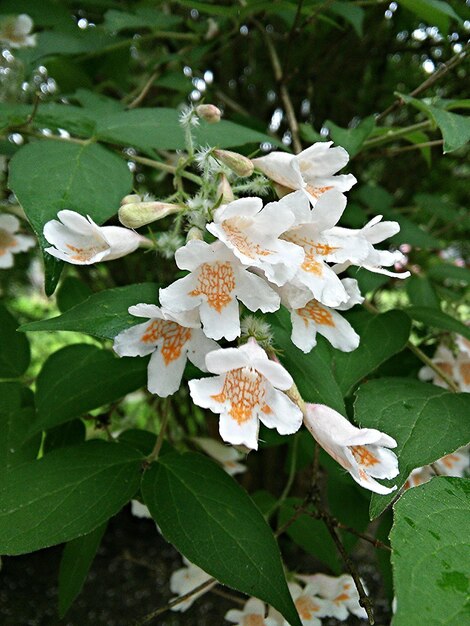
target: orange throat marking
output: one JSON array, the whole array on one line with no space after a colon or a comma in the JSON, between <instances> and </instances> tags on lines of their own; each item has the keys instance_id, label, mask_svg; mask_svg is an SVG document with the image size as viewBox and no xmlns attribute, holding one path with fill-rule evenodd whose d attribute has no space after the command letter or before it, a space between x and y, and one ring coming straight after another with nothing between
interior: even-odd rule
<instances>
[{"instance_id":1,"label":"orange throat marking","mask_svg":"<svg viewBox=\"0 0 470 626\"><path fill-rule=\"evenodd\" d=\"M313 321L316 324L333 327L335 326L332 315L327 309L322 307L316 300L311 300L302 308L296 311L299 316L303 318L305 325L308 326L309 320Z\"/></svg>"},{"instance_id":2,"label":"orange throat marking","mask_svg":"<svg viewBox=\"0 0 470 626\"><path fill-rule=\"evenodd\" d=\"M229 262L217 262L212 264L206 263L201 265L199 272L197 288L190 292L189 295L193 296L206 295L208 304L219 313L233 300L232 293L236 285L232 264Z\"/></svg>"},{"instance_id":3,"label":"orange throat marking","mask_svg":"<svg viewBox=\"0 0 470 626\"><path fill-rule=\"evenodd\" d=\"M256 372L244 372L245 368L240 368L229 371L226 375L221 393L216 395L210 396L217 402L224 403L229 400L230 404L229 415L240 425L253 418L255 409L259 406L264 413L269 414L271 411L270 407L264 402L265 395L264 378Z\"/></svg>"},{"instance_id":4,"label":"orange throat marking","mask_svg":"<svg viewBox=\"0 0 470 626\"><path fill-rule=\"evenodd\" d=\"M11 233L3 229L0 229L0 257L7 253L8 248L14 247L17 243L17 241Z\"/></svg>"},{"instance_id":5,"label":"orange throat marking","mask_svg":"<svg viewBox=\"0 0 470 626\"><path fill-rule=\"evenodd\" d=\"M82 261L87 261L96 254L105 250L109 246L96 247L98 246L91 246L87 248L82 248L74 246L70 244L66 244L67 248L68 248L75 254L70 256L71 260Z\"/></svg>"},{"instance_id":6,"label":"orange throat marking","mask_svg":"<svg viewBox=\"0 0 470 626\"><path fill-rule=\"evenodd\" d=\"M301 618L306 620L311 618L320 610L320 606L315 603L313 599L307 596L303 595L298 598L295 602L295 605L299 614Z\"/></svg>"},{"instance_id":7,"label":"orange throat marking","mask_svg":"<svg viewBox=\"0 0 470 626\"><path fill-rule=\"evenodd\" d=\"M228 239L232 245L238 249L240 253L249 258L254 259L260 256L268 256L274 253L273 251L262 248L259 244L249 240L248 236L241 231L233 222L230 218L222 223L222 227ZM243 218L235 218L239 221Z\"/></svg>"},{"instance_id":8,"label":"orange throat marking","mask_svg":"<svg viewBox=\"0 0 470 626\"><path fill-rule=\"evenodd\" d=\"M256 614L248 614L250 615L245 615L242 622L243 626L263 626L265 625L264 618L262 615Z\"/></svg>"},{"instance_id":9,"label":"orange throat marking","mask_svg":"<svg viewBox=\"0 0 470 626\"><path fill-rule=\"evenodd\" d=\"M357 445L355 446L351 446L350 449L354 457L358 464L363 466L368 467L375 465L379 463L379 461L376 456L369 451L365 446Z\"/></svg>"},{"instance_id":10,"label":"orange throat marking","mask_svg":"<svg viewBox=\"0 0 470 626\"><path fill-rule=\"evenodd\" d=\"M470 362L464 362L459 365L459 370L465 384L470 384Z\"/></svg>"},{"instance_id":11,"label":"orange throat marking","mask_svg":"<svg viewBox=\"0 0 470 626\"><path fill-rule=\"evenodd\" d=\"M318 199L321 195L327 191L332 189L333 187L332 186L316 187L312 185L307 184L306 189L315 199Z\"/></svg>"},{"instance_id":12,"label":"orange throat marking","mask_svg":"<svg viewBox=\"0 0 470 626\"><path fill-rule=\"evenodd\" d=\"M169 365L173 361L180 357L184 345L191 339L192 329L181 326L175 322L161 319L157 319L150 322L141 338L142 343L155 343L162 339L161 352L165 365Z\"/></svg>"}]
</instances>

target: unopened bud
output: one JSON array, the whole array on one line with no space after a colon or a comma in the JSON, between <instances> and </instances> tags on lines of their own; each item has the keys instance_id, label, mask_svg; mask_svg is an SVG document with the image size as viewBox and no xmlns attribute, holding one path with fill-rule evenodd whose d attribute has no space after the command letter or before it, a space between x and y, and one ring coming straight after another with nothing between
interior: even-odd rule
<instances>
[{"instance_id":1,"label":"unopened bud","mask_svg":"<svg viewBox=\"0 0 470 626\"><path fill-rule=\"evenodd\" d=\"M246 177L251 175L254 170L254 166L251 160L240 154L234 152L223 150L217 150L217 149L212 152L216 158L232 170L236 174L240 177Z\"/></svg>"},{"instance_id":2,"label":"unopened bud","mask_svg":"<svg viewBox=\"0 0 470 626\"><path fill-rule=\"evenodd\" d=\"M134 204L142 202L142 197L136 194L130 194L122 198L121 202L121 206L128 204Z\"/></svg>"},{"instance_id":3,"label":"unopened bud","mask_svg":"<svg viewBox=\"0 0 470 626\"><path fill-rule=\"evenodd\" d=\"M202 119L211 124L219 122L222 114L219 108L212 104L202 104L195 107L196 114Z\"/></svg>"},{"instance_id":4,"label":"unopened bud","mask_svg":"<svg viewBox=\"0 0 470 626\"><path fill-rule=\"evenodd\" d=\"M221 198L221 204L227 204L231 202L235 199L232 188L226 176L222 173L217 189L217 198Z\"/></svg>"},{"instance_id":5,"label":"unopened bud","mask_svg":"<svg viewBox=\"0 0 470 626\"><path fill-rule=\"evenodd\" d=\"M203 240L203 232L198 227L192 226L189 230L187 234L186 241L188 242L194 240Z\"/></svg>"},{"instance_id":6,"label":"unopened bud","mask_svg":"<svg viewBox=\"0 0 470 626\"><path fill-rule=\"evenodd\" d=\"M290 189L278 183L274 182L273 186L279 198L282 198L292 192L292 189Z\"/></svg>"},{"instance_id":7,"label":"unopened bud","mask_svg":"<svg viewBox=\"0 0 470 626\"><path fill-rule=\"evenodd\" d=\"M122 205L118 213L119 221L126 227L135 229L163 218L169 215L181 211L183 207L179 205L156 202L141 202L139 203L131 203Z\"/></svg>"},{"instance_id":8,"label":"unopened bud","mask_svg":"<svg viewBox=\"0 0 470 626\"><path fill-rule=\"evenodd\" d=\"M205 40L210 40L214 38L215 36L219 34L219 26L217 22L212 18L209 18L207 21L208 28L207 29L205 36L204 35Z\"/></svg>"}]
</instances>

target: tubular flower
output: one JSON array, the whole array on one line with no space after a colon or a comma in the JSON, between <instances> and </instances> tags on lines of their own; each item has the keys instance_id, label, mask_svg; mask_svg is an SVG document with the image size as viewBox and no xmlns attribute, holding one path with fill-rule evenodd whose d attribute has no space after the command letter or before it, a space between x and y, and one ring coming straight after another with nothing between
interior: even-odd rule
<instances>
[{"instance_id":1,"label":"tubular flower","mask_svg":"<svg viewBox=\"0 0 470 626\"><path fill-rule=\"evenodd\" d=\"M394 448L397 444L393 438L375 429L363 428L357 428L341 415L334 410L324 405L318 404L307 404L304 422L307 428L319 444L343 467L349 472L354 480L363 487L379 494L388 494L395 490L396 486L388 488L377 482L374 478L385 479L390 479L398 476L398 461L396 455L388 448Z\"/></svg>"},{"instance_id":2,"label":"tubular flower","mask_svg":"<svg viewBox=\"0 0 470 626\"><path fill-rule=\"evenodd\" d=\"M232 609L227 612L224 619L237 625L238 626L277 626L277 621L269 617L265 617L265 604L260 600L256 598L250 598L245 604L242 610Z\"/></svg>"},{"instance_id":3,"label":"tubular flower","mask_svg":"<svg viewBox=\"0 0 470 626\"><path fill-rule=\"evenodd\" d=\"M412 471L403 487L406 489L420 485L427 482L437 474L441 475L461 478L467 476L470 472L470 446L465 446L450 454L444 456L436 461L431 465L417 468Z\"/></svg>"},{"instance_id":4,"label":"tubular flower","mask_svg":"<svg viewBox=\"0 0 470 626\"><path fill-rule=\"evenodd\" d=\"M211 438L197 437L192 439L199 447L211 457L218 462L227 473L232 476L246 471L246 466L238 462L243 456L237 449L231 446L227 446Z\"/></svg>"},{"instance_id":5,"label":"tubular flower","mask_svg":"<svg viewBox=\"0 0 470 626\"><path fill-rule=\"evenodd\" d=\"M281 435L292 434L300 428L302 421L302 412L281 390L288 390L294 384L291 377L281 364L269 360L267 354L255 341L252 340L240 347L217 350L208 354L206 358L207 369L218 376L190 381L189 386L192 399L199 406L220 414L219 429L222 439L235 445L244 445L251 449L258 449L259 421L269 428L275 428Z\"/></svg>"},{"instance_id":6,"label":"tubular flower","mask_svg":"<svg viewBox=\"0 0 470 626\"><path fill-rule=\"evenodd\" d=\"M211 578L206 572L183 557L185 566L172 573L170 580L170 590L178 596L184 595L188 593ZM195 600L207 592L213 586L218 583L214 580L213 584L192 595L187 599L171 607L171 610L184 612L193 604Z\"/></svg>"},{"instance_id":7,"label":"tubular flower","mask_svg":"<svg viewBox=\"0 0 470 626\"><path fill-rule=\"evenodd\" d=\"M215 236L227 246L244 265L260 268L269 280L277 285L282 285L292 278L303 261L304 253L300 247L289 242L282 240L278 237L293 225L295 217L282 201L270 203L263 208L262 199L254 197L246 197L234 201L217 209L214 215L214 222L207 225L207 230Z\"/></svg>"},{"instance_id":8,"label":"tubular flower","mask_svg":"<svg viewBox=\"0 0 470 626\"><path fill-rule=\"evenodd\" d=\"M283 234L282 238L303 248L305 257L293 281L294 285L303 285L309 289L316 300L327 306L335 307L347 301L349 297L343 285L335 272L327 263L331 262L342 263L352 258L356 264L360 264L366 259L372 248L366 239L358 235L348 238L335 235L334 226L340 218L346 206L346 198L335 189L322 195L315 207L312 211L308 202L299 192L291 194L282 200L295 216L295 222L291 228Z\"/></svg>"},{"instance_id":9,"label":"tubular flower","mask_svg":"<svg viewBox=\"0 0 470 626\"><path fill-rule=\"evenodd\" d=\"M0 21L0 41L3 42L13 49L25 47L34 47L36 44L36 35L30 35L33 28L33 21L29 15L25 14L21 14L16 16L7 16Z\"/></svg>"},{"instance_id":10,"label":"tubular flower","mask_svg":"<svg viewBox=\"0 0 470 626\"><path fill-rule=\"evenodd\" d=\"M151 356L148 366L148 388L150 392L163 397L173 394L179 389L187 358L202 371L206 371L204 359L207 353L219 347L215 342L205 336L196 315L189 313L173 313L154 305L142 303L129 308L129 314L139 317L150 318L145 322L123 331L114 338L114 350L120 356Z\"/></svg>"},{"instance_id":11,"label":"tubular flower","mask_svg":"<svg viewBox=\"0 0 470 626\"><path fill-rule=\"evenodd\" d=\"M317 142L296 156L283 152L273 152L266 156L253 159L253 163L257 169L284 188L287 193L300 189L314 206L323 193L334 188L340 192L348 191L357 181L353 174L341 175L334 175L349 162L349 154L341 147L331 147L333 142Z\"/></svg>"},{"instance_id":12,"label":"tubular flower","mask_svg":"<svg viewBox=\"0 0 470 626\"><path fill-rule=\"evenodd\" d=\"M99 226L88 216L87 218L76 212L68 210L58 211L59 220L49 220L44 227L44 237L53 247L45 248L48 253L57 258L69 263L79 265L89 265L101 261L110 261L124 256L136 250L140 245L148 240L131 230L122 227L110 226Z\"/></svg>"},{"instance_id":13,"label":"tubular flower","mask_svg":"<svg viewBox=\"0 0 470 626\"><path fill-rule=\"evenodd\" d=\"M360 618L367 619L367 614L364 608L359 605L359 596L353 580L351 576L345 574L338 577L329 576L324 574L316 574L312 575L300 575L296 577L308 583L307 588L312 593L324 599L323 601L327 602L328 610L327 615L343 621L348 618L349 612Z\"/></svg>"},{"instance_id":14,"label":"tubular flower","mask_svg":"<svg viewBox=\"0 0 470 626\"><path fill-rule=\"evenodd\" d=\"M0 269L5 269L13 267L14 261L14 254L26 251L35 246L35 240L31 237L23 235L17 234L20 225L19 221L15 216L8 214L2 214L0 217Z\"/></svg>"},{"instance_id":15,"label":"tubular flower","mask_svg":"<svg viewBox=\"0 0 470 626\"><path fill-rule=\"evenodd\" d=\"M193 240L177 251L175 257L178 267L191 271L189 275L172 283L169 287L160 290L160 301L168 310L183 311L198 309L205 334L215 340L224 337L230 341L241 335L238 300L242 301L251 311L260 309L264 312L273 312L280 307L280 298L267 284L263 279L247 270L227 247L219 242L210 245L202 241Z\"/></svg>"}]
</instances>

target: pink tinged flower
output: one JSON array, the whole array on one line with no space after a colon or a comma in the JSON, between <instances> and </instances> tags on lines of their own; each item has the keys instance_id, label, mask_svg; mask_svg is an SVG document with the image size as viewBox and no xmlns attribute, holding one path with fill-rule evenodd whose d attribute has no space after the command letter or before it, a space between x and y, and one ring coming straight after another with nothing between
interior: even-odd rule
<instances>
[{"instance_id":1,"label":"pink tinged flower","mask_svg":"<svg viewBox=\"0 0 470 626\"><path fill-rule=\"evenodd\" d=\"M116 336L114 342L114 350L120 356L151 356L148 366L148 388L150 392L162 397L166 397L174 393L179 389L185 366L188 359L202 371L206 371L205 358L207 353L218 348L218 344L206 337L200 327L200 323L196 316L193 312L173 313L154 305L148 304L138 304L129 308L129 314L139 317L150 318L145 322L123 331Z\"/></svg>"},{"instance_id":2,"label":"pink tinged flower","mask_svg":"<svg viewBox=\"0 0 470 626\"><path fill-rule=\"evenodd\" d=\"M328 616L334 617L340 620L346 620L351 613L360 618L367 619L367 614L364 608L359 605L359 596L353 580L351 576L345 574L338 577L329 576L324 574L315 574L313 575L300 575L296 577L308 583L306 588L312 593L324 599L327 603Z\"/></svg>"},{"instance_id":3,"label":"pink tinged flower","mask_svg":"<svg viewBox=\"0 0 470 626\"><path fill-rule=\"evenodd\" d=\"M350 352L358 347L360 338L348 321L335 310L325 306L309 296L309 300L302 306L297 308L291 308L292 333L291 337L293 344L306 353L310 352L317 343L317 332L322 335L336 348L345 352ZM355 279L342 279L342 283L349 296L349 300L337 309L346 310L363 301Z\"/></svg>"},{"instance_id":4,"label":"pink tinged flower","mask_svg":"<svg viewBox=\"0 0 470 626\"><path fill-rule=\"evenodd\" d=\"M50 255L69 263L79 265L89 265L101 261L110 261L124 256L133 252L143 243L148 240L130 229L114 226L99 226L88 216L87 218L76 212L68 210L63 210L58 213L59 220L48 221L44 227L44 237L53 246L45 249Z\"/></svg>"},{"instance_id":5,"label":"pink tinged flower","mask_svg":"<svg viewBox=\"0 0 470 626\"><path fill-rule=\"evenodd\" d=\"M349 472L354 480L363 487L379 494L389 494L397 487L387 488L374 479L392 479L398 475L398 460L396 456L389 448L395 448L397 443L393 438L375 429L363 428L357 428L344 417L334 410L324 405L318 404L307 404L304 422L307 428L319 444L344 468Z\"/></svg>"},{"instance_id":6,"label":"pink tinged flower","mask_svg":"<svg viewBox=\"0 0 470 626\"><path fill-rule=\"evenodd\" d=\"M266 609L265 605L261 600L254 598L250 598L245 604L242 610L232 609L227 612L224 619L238 626L277 626L277 622L270 617L265 617Z\"/></svg>"},{"instance_id":7,"label":"pink tinged flower","mask_svg":"<svg viewBox=\"0 0 470 626\"><path fill-rule=\"evenodd\" d=\"M191 563L183 557L185 566L172 573L170 580L170 590L177 595L173 600L180 596L188 593L211 578L211 576L195 565ZM218 583L215 580L213 584L208 586L202 590L192 595L187 599L171 607L171 611L179 611L184 612L193 604L195 600L210 590L211 587Z\"/></svg>"},{"instance_id":8,"label":"pink tinged flower","mask_svg":"<svg viewBox=\"0 0 470 626\"><path fill-rule=\"evenodd\" d=\"M244 265L259 268L263 271L269 281L277 285L283 285L293 277L304 258L304 252L300 247L279 238L281 234L290 228L294 222L295 217L283 201L270 203L263 208L262 199L254 197L248 197L239 199L218 208L214 215L214 222L207 225L207 230L225 244Z\"/></svg>"},{"instance_id":9,"label":"pink tinged flower","mask_svg":"<svg viewBox=\"0 0 470 626\"><path fill-rule=\"evenodd\" d=\"M348 295L336 272L327 263L342 263L353 258L358 265L370 254L371 247L364 237L356 236L348 238L336 235L334 226L340 218L346 206L346 197L336 190L332 190L322 195L312 211L307 200L298 192L285 197L282 201L295 216L295 224L281 237L303 248L305 257L294 279L294 284L307 287L316 300L327 306L335 307L348 301Z\"/></svg>"},{"instance_id":10,"label":"pink tinged flower","mask_svg":"<svg viewBox=\"0 0 470 626\"><path fill-rule=\"evenodd\" d=\"M160 303L171 311L183 311L198 310L205 334L212 339L219 339L223 337L230 341L241 335L238 299L252 311L274 312L280 305L280 298L262 278L250 272L226 246L219 242L208 244L202 241L192 240L177 251L175 257L178 267L190 271L189 275L160 290Z\"/></svg>"},{"instance_id":11,"label":"pink tinged flower","mask_svg":"<svg viewBox=\"0 0 470 626\"><path fill-rule=\"evenodd\" d=\"M238 462L243 458L243 454L233 447L225 445L210 438L197 437L192 439L197 445L200 448L211 457L218 462L229 475L235 475L246 471L246 466Z\"/></svg>"},{"instance_id":12,"label":"pink tinged flower","mask_svg":"<svg viewBox=\"0 0 470 626\"><path fill-rule=\"evenodd\" d=\"M282 435L292 434L300 428L302 421L302 412L281 390L288 390L294 381L281 364L269 360L265 351L253 340L239 347L217 350L208 354L206 358L207 369L218 376L190 381L189 386L192 399L199 406L220 414L219 429L222 439L235 445L244 445L251 449L258 449L259 421L269 428L274 428Z\"/></svg>"},{"instance_id":13,"label":"pink tinged flower","mask_svg":"<svg viewBox=\"0 0 470 626\"><path fill-rule=\"evenodd\" d=\"M20 226L19 220L15 216L8 214L2 214L0 217L0 269L4 269L11 268L14 263L14 254L26 251L35 246L35 242L34 238L27 236L18 234L17 232Z\"/></svg>"},{"instance_id":14,"label":"pink tinged flower","mask_svg":"<svg viewBox=\"0 0 470 626\"><path fill-rule=\"evenodd\" d=\"M341 147L331 147L333 142L317 142L296 156L283 152L273 152L268 155L253 160L254 166L269 178L288 190L301 190L314 206L323 193L332 189L342 192L348 191L357 181L353 174L341 175L334 175L349 162L349 154Z\"/></svg>"}]
</instances>

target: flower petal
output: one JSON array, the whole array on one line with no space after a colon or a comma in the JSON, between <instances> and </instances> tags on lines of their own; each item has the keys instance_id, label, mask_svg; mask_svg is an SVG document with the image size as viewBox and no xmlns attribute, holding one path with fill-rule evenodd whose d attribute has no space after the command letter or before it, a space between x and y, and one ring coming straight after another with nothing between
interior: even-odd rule
<instances>
[{"instance_id":1,"label":"flower petal","mask_svg":"<svg viewBox=\"0 0 470 626\"><path fill-rule=\"evenodd\" d=\"M284 435L292 434L298 431L302 424L302 412L299 407L290 400L283 392L276 389L268 383L266 386L266 394L265 401L270 410L263 410L259 412L259 418L262 423L269 428L275 428L279 434Z\"/></svg>"},{"instance_id":2,"label":"flower petal","mask_svg":"<svg viewBox=\"0 0 470 626\"><path fill-rule=\"evenodd\" d=\"M186 351L182 349L180 356L169 361L163 357L161 349L158 349L153 352L148 365L148 381L147 385L150 392L161 397L167 397L177 391L180 387L183 374L187 358Z\"/></svg>"}]
</instances>

